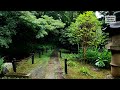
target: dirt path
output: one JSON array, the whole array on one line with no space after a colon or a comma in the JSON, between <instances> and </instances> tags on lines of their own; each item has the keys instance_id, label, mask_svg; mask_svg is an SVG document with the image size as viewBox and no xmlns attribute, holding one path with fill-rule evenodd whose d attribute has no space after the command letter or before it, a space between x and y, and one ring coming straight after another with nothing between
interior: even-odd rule
<instances>
[{"instance_id":1,"label":"dirt path","mask_svg":"<svg viewBox=\"0 0 120 90\"><path fill-rule=\"evenodd\" d=\"M30 78L33 79L44 79L45 78L46 70L47 62L46 61L41 64L41 65L37 67L32 71L31 72Z\"/></svg>"},{"instance_id":2,"label":"dirt path","mask_svg":"<svg viewBox=\"0 0 120 90\"><path fill-rule=\"evenodd\" d=\"M43 62L40 66L36 67L32 72L31 70L30 78L33 79L64 79L63 76L63 74L59 59L58 55L58 51L54 50L51 55L50 58L51 59L47 62Z\"/></svg>"},{"instance_id":3,"label":"dirt path","mask_svg":"<svg viewBox=\"0 0 120 90\"><path fill-rule=\"evenodd\" d=\"M48 64L46 72L45 79L64 79L62 70L59 60L58 55L58 51L54 50L52 54L51 53L51 57L48 63Z\"/></svg>"}]
</instances>

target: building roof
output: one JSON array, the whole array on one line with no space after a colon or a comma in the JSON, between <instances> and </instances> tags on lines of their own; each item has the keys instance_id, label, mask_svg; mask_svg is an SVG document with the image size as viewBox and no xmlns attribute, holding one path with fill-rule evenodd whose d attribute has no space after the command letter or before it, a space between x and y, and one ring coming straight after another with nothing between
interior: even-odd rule
<instances>
[{"instance_id":1,"label":"building roof","mask_svg":"<svg viewBox=\"0 0 120 90\"><path fill-rule=\"evenodd\" d=\"M112 28L120 28L120 21L117 21L114 23L109 24L109 27Z\"/></svg>"}]
</instances>

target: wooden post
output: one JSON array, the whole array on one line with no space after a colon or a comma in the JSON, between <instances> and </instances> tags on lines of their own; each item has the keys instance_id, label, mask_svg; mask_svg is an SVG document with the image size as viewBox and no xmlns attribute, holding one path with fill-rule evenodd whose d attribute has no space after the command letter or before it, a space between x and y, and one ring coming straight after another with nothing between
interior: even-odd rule
<instances>
[{"instance_id":1,"label":"wooden post","mask_svg":"<svg viewBox=\"0 0 120 90\"><path fill-rule=\"evenodd\" d=\"M62 58L61 54L61 50L59 50L60 54L60 58Z\"/></svg>"},{"instance_id":2,"label":"wooden post","mask_svg":"<svg viewBox=\"0 0 120 90\"><path fill-rule=\"evenodd\" d=\"M46 49L46 54L47 52L47 47Z\"/></svg>"},{"instance_id":3,"label":"wooden post","mask_svg":"<svg viewBox=\"0 0 120 90\"><path fill-rule=\"evenodd\" d=\"M42 50L42 54L43 56L44 49L42 47L41 52Z\"/></svg>"},{"instance_id":4,"label":"wooden post","mask_svg":"<svg viewBox=\"0 0 120 90\"><path fill-rule=\"evenodd\" d=\"M67 59L65 59L65 74L67 74Z\"/></svg>"},{"instance_id":5,"label":"wooden post","mask_svg":"<svg viewBox=\"0 0 120 90\"><path fill-rule=\"evenodd\" d=\"M16 73L16 58L13 58L12 63L14 73L15 71Z\"/></svg>"},{"instance_id":6,"label":"wooden post","mask_svg":"<svg viewBox=\"0 0 120 90\"><path fill-rule=\"evenodd\" d=\"M32 64L34 64L34 53L32 53Z\"/></svg>"},{"instance_id":7,"label":"wooden post","mask_svg":"<svg viewBox=\"0 0 120 90\"><path fill-rule=\"evenodd\" d=\"M79 43L77 44L78 46L78 55L79 53Z\"/></svg>"},{"instance_id":8,"label":"wooden post","mask_svg":"<svg viewBox=\"0 0 120 90\"><path fill-rule=\"evenodd\" d=\"M41 53L39 49L38 54L39 52L39 59L41 57Z\"/></svg>"}]
</instances>

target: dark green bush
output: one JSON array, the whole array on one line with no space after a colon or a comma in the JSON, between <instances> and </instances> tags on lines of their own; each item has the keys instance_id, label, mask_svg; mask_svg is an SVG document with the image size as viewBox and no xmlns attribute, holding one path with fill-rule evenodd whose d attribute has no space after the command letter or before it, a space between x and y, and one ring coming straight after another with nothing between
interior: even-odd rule
<instances>
[{"instance_id":1,"label":"dark green bush","mask_svg":"<svg viewBox=\"0 0 120 90\"><path fill-rule=\"evenodd\" d=\"M105 48L103 48L103 49L100 53L99 49L92 48L88 48L86 52L86 56L87 60L86 59L87 63L90 63L98 67L105 68L109 68L110 66L111 56L111 52L109 51ZM83 59L83 52L81 48L80 50L79 57L82 61Z\"/></svg>"},{"instance_id":2,"label":"dark green bush","mask_svg":"<svg viewBox=\"0 0 120 90\"><path fill-rule=\"evenodd\" d=\"M86 52L86 56L87 60L86 59L87 63L89 63L94 64L97 58L98 58L98 54L99 54L98 50L94 48L88 48ZM82 59L83 59L83 53L82 49L80 49L79 58Z\"/></svg>"},{"instance_id":3,"label":"dark green bush","mask_svg":"<svg viewBox=\"0 0 120 90\"><path fill-rule=\"evenodd\" d=\"M70 51L66 49L60 49L62 53L70 53Z\"/></svg>"},{"instance_id":4,"label":"dark green bush","mask_svg":"<svg viewBox=\"0 0 120 90\"><path fill-rule=\"evenodd\" d=\"M88 64L89 63L94 64L96 60L97 59L99 54L98 49L94 49L88 48L86 52L86 56Z\"/></svg>"},{"instance_id":5,"label":"dark green bush","mask_svg":"<svg viewBox=\"0 0 120 90\"><path fill-rule=\"evenodd\" d=\"M1 58L0 56L0 71L1 73L2 65L4 61L3 57Z\"/></svg>"},{"instance_id":6,"label":"dark green bush","mask_svg":"<svg viewBox=\"0 0 120 90\"><path fill-rule=\"evenodd\" d=\"M110 66L111 56L111 52L104 48L103 50L99 55L97 60L96 61L95 65L98 67L109 68Z\"/></svg>"}]
</instances>

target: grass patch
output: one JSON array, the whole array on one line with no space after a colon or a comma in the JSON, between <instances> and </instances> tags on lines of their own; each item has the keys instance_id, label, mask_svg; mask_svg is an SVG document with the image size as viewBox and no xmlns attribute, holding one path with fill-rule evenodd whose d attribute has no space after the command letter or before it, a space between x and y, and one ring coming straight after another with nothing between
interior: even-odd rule
<instances>
[{"instance_id":1,"label":"grass patch","mask_svg":"<svg viewBox=\"0 0 120 90\"><path fill-rule=\"evenodd\" d=\"M62 53L62 59L61 57L60 62L64 73L64 58L65 60L67 56L68 61L67 62L68 70L67 68L68 74L64 74L65 79L105 79L107 75L111 74L110 73L110 69L101 69L91 65L92 64L86 64L79 62L81 61L76 60L76 58L75 57L71 57L72 55L64 53Z\"/></svg>"},{"instance_id":2,"label":"grass patch","mask_svg":"<svg viewBox=\"0 0 120 90\"><path fill-rule=\"evenodd\" d=\"M17 62L17 64L16 73L11 69L9 73L8 74L19 74L20 76L20 72L22 74L27 74L32 70L36 68L38 66L39 66L44 63L47 63L50 58L51 52L53 51L49 50L48 53L44 53L43 56L42 54L40 59L38 53L35 53L34 60L34 64L32 64L32 62L31 57L23 60L19 62Z\"/></svg>"}]
</instances>

